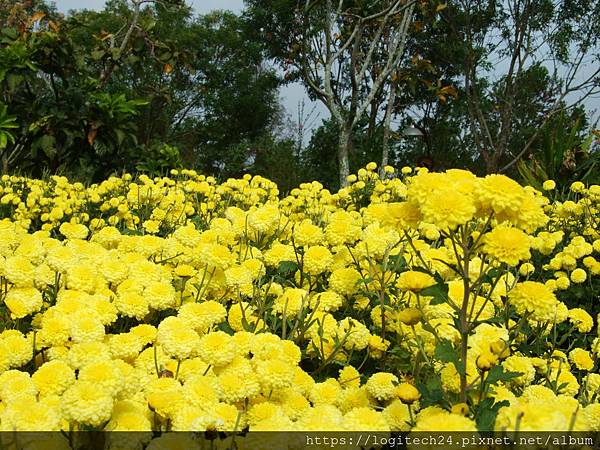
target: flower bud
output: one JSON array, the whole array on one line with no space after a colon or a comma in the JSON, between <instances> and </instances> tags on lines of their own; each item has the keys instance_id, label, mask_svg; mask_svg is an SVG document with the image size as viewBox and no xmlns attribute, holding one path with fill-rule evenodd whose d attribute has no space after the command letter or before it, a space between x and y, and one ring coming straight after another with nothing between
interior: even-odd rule
<instances>
[{"instance_id":1,"label":"flower bud","mask_svg":"<svg viewBox=\"0 0 600 450\"><path fill-rule=\"evenodd\" d=\"M422 314L417 308L411 307L398 312L397 317L403 324L411 326L415 325L420 322L422 318Z\"/></svg>"},{"instance_id":2,"label":"flower bud","mask_svg":"<svg viewBox=\"0 0 600 450\"><path fill-rule=\"evenodd\" d=\"M420 398L420 394L416 387L411 384L407 383L400 383L396 388L396 394L403 404L411 404L416 401Z\"/></svg>"},{"instance_id":3,"label":"flower bud","mask_svg":"<svg viewBox=\"0 0 600 450\"><path fill-rule=\"evenodd\" d=\"M500 339L490 344L490 349L492 353L496 355L499 359L504 359L510 356L510 350L508 345L504 340Z\"/></svg>"},{"instance_id":4,"label":"flower bud","mask_svg":"<svg viewBox=\"0 0 600 450\"><path fill-rule=\"evenodd\" d=\"M468 403L461 402L463 403L458 403L454 405L453 405L451 410L452 414L467 416L469 412L469 408L467 404Z\"/></svg>"},{"instance_id":5,"label":"flower bud","mask_svg":"<svg viewBox=\"0 0 600 450\"><path fill-rule=\"evenodd\" d=\"M489 371L492 367L496 365L498 361L498 356L491 352L487 351L482 353L477 359L476 362L477 366L480 370L484 372Z\"/></svg>"}]
</instances>

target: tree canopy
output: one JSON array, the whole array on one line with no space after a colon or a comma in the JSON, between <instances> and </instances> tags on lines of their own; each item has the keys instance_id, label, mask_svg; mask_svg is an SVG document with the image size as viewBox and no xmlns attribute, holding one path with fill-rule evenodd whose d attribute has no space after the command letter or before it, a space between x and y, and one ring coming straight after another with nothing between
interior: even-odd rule
<instances>
[{"instance_id":1,"label":"tree canopy","mask_svg":"<svg viewBox=\"0 0 600 450\"><path fill-rule=\"evenodd\" d=\"M159 174L181 165L222 177L237 176L249 170L278 179L284 184L316 177L332 189L344 184L348 173L372 160L385 164L422 165L434 168L466 167L479 173L505 172L532 180L555 174L568 179L578 176L596 177L598 160L593 109L600 93L600 4L591 0L533 2L529 0L478 1L390 0L379 2L312 0L247 0L241 14L221 10L199 15L180 0L109 0L101 11L75 10L65 16L44 0L16 2L0 0L0 150L3 173L16 170L37 176L60 172L84 180L95 180L125 170ZM306 140L296 136L305 124L293 122L278 96L281 85L299 82L310 99L322 102L330 113Z\"/></svg>"}]
</instances>

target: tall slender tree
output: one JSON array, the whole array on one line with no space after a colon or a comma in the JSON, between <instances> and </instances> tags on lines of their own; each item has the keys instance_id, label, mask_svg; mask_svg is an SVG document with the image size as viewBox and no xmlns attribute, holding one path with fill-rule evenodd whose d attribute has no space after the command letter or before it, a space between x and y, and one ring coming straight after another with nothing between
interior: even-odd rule
<instances>
[{"instance_id":1,"label":"tall slender tree","mask_svg":"<svg viewBox=\"0 0 600 450\"><path fill-rule=\"evenodd\" d=\"M283 29L292 31L291 36L272 54L295 72L294 75L303 81L314 98L320 100L327 108L339 131L337 150L340 186L346 185L349 172L349 152L352 145L352 133L377 98L383 98L383 90L405 55L405 48L416 6L416 0L385 0L374 2L320 0L288 1L288 8L294 11L289 14L280 2L269 11L269 3L262 0L252 0L248 2L248 15L267 25L266 29L262 27L267 39L276 39ZM263 22L265 14L275 15L277 20ZM374 117L379 113L379 106L374 106Z\"/></svg>"}]
</instances>

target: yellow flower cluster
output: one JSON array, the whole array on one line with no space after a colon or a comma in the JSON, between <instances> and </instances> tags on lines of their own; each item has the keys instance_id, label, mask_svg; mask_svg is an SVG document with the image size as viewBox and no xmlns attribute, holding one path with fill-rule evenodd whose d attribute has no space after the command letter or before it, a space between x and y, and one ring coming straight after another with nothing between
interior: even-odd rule
<instances>
[{"instance_id":1,"label":"yellow flower cluster","mask_svg":"<svg viewBox=\"0 0 600 450\"><path fill-rule=\"evenodd\" d=\"M600 274L599 186L575 186L568 200L553 200L500 174L478 177L462 169L433 174L424 169L385 169L382 179L373 163L349 178L350 185L333 194L316 182L303 184L283 198L270 180L247 176L222 183L187 169L156 179L123 175L89 187L55 176L46 181L4 175L0 188L0 431L97 429L146 432L135 435L144 444L158 431L325 430L421 431L552 430L600 431L600 378L597 374L600 340L594 319L600 309L589 302ZM482 426L479 409L506 401L494 409L497 416Z\"/></svg>"}]
</instances>

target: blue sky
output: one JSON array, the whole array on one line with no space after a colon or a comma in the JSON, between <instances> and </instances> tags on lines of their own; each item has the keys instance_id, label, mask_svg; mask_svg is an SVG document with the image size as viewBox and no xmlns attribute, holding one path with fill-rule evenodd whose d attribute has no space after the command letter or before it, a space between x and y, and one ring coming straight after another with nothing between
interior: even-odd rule
<instances>
[{"instance_id":1,"label":"blue sky","mask_svg":"<svg viewBox=\"0 0 600 450\"><path fill-rule=\"evenodd\" d=\"M226 9L234 11L240 11L243 6L243 0L188 0L187 3L193 6L198 13L204 13L216 9ZM70 9L99 9L103 7L106 2L103 0L54 0L54 2L60 11L67 11Z\"/></svg>"}]
</instances>

